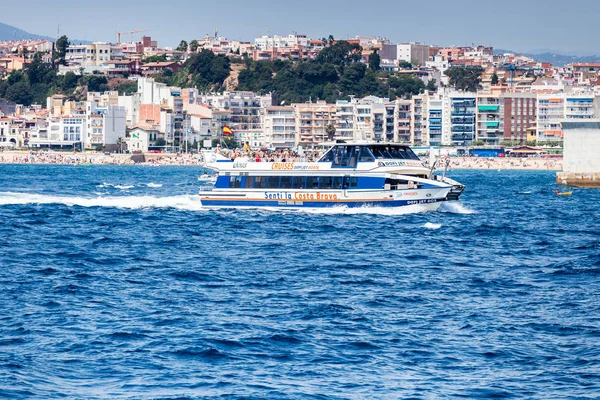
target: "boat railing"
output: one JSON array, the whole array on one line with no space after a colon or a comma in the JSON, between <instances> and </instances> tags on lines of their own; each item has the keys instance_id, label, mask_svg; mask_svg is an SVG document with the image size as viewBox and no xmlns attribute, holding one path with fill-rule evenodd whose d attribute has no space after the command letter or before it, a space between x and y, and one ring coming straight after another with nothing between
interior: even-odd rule
<instances>
[{"instance_id":1,"label":"boat railing","mask_svg":"<svg viewBox=\"0 0 600 400\"><path fill-rule=\"evenodd\" d=\"M214 187L215 186L209 185L203 185L201 186L200 187L200 191L213 191Z\"/></svg>"}]
</instances>

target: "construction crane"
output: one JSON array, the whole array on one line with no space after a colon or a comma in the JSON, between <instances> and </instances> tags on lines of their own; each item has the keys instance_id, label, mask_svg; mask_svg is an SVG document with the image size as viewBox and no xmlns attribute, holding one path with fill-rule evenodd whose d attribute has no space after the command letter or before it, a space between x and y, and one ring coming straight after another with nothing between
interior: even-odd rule
<instances>
[{"instance_id":1,"label":"construction crane","mask_svg":"<svg viewBox=\"0 0 600 400\"><path fill-rule=\"evenodd\" d=\"M132 34L144 32L153 30L151 29L145 29L143 30L137 30L126 32L118 32L118 43L116 44L120 45L121 43L121 35L128 34Z\"/></svg>"}]
</instances>

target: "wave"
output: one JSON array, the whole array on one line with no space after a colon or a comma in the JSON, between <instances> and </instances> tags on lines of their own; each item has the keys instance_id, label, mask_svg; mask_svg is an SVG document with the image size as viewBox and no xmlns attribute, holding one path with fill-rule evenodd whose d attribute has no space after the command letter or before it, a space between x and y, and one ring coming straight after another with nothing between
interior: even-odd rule
<instances>
[{"instance_id":1,"label":"wave","mask_svg":"<svg viewBox=\"0 0 600 400\"><path fill-rule=\"evenodd\" d=\"M422 227L424 228L433 230L437 230L441 228L443 226L440 224L436 224L428 222Z\"/></svg>"},{"instance_id":2,"label":"wave","mask_svg":"<svg viewBox=\"0 0 600 400\"><path fill-rule=\"evenodd\" d=\"M195 195L184 195L164 197L144 196L104 196L92 197L70 196L58 196L37 194L6 192L0 192L0 205L46 204L62 204L68 206L93 207L106 207L132 209L155 208L172 208L180 210L187 210L196 211L204 209L201 206L199 196Z\"/></svg>"},{"instance_id":3,"label":"wave","mask_svg":"<svg viewBox=\"0 0 600 400\"><path fill-rule=\"evenodd\" d=\"M147 183L146 186L152 188L159 188L163 186L162 184L158 184L151 182L149 183Z\"/></svg>"},{"instance_id":4,"label":"wave","mask_svg":"<svg viewBox=\"0 0 600 400\"><path fill-rule=\"evenodd\" d=\"M461 203L455 202L444 202L440 208L440 211L445 213L460 214L475 214L475 211L467 207Z\"/></svg>"},{"instance_id":5,"label":"wave","mask_svg":"<svg viewBox=\"0 0 600 400\"><path fill-rule=\"evenodd\" d=\"M134 185L117 185L104 182L100 185L97 185L97 188L108 188L110 187L123 190L127 190L131 189L135 187Z\"/></svg>"}]
</instances>

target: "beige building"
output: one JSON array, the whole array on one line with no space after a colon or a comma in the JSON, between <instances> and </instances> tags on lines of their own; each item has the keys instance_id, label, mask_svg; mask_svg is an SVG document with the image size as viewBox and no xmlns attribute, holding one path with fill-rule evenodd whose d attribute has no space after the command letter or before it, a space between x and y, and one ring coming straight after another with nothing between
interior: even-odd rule
<instances>
[{"instance_id":1,"label":"beige building","mask_svg":"<svg viewBox=\"0 0 600 400\"><path fill-rule=\"evenodd\" d=\"M293 104L296 116L296 130L299 134L298 144L305 145L314 145L328 141L328 135L325 128L329 125L335 126L336 120L336 104L328 104L324 101L318 101L315 103L301 103Z\"/></svg>"}]
</instances>

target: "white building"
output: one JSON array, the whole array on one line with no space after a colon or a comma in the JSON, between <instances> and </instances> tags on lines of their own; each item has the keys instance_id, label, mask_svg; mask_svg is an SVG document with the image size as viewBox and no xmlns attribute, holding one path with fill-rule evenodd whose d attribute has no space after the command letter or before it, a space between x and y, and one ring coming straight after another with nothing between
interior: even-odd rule
<instances>
[{"instance_id":1,"label":"white building","mask_svg":"<svg viewBox=\"0 0 600 400\"><path fill-rule=\"evenodd\" d=\"M309 47L311 44L311 39L305 35L291 34L286 36L282 36L274 35L275 36L264 35L259 38L255 38L255 45L258 50L265 50L275 48L283 49L290 48L297 46Z\"/></svg>"},{"instance_id":2,"label":"white building","mask_svg":"<svg viewBox=\"0 0 600 400\"><path fill-rule=\"evenodd\" d=\"M271 106L263 108L263 116L264 138L265 145L271 149L295 147L299 140L297 134L294 108L290 106Z\"/></svg>"},{"instance_id":3,"label":"white building","mask_svg":"<svg viewBox=\"0 0 600 400\"><path fill-rule=\"evenodd\" d=\"M40 148L72 148L83 149L83 140L87 134L87 122L85 116L79 117L71 117L49 118L47 127L39 127L39 129L32 131L29 143L29 147Z\"/></svg>"},{"instance_id":4,"label":"white building","mask_svg":"<svg viewBox=\"0 0 600 400\"><path fill-rule=\"evenodd\" d=\"M537 142L562 141L563 137L563 131L561 125L562 120L588 120L599 117L598 104L598 96L592 92L576 92L573 90L567 90L563 92L549 93L537 93Z\"/></svg>"}]
</instances>

